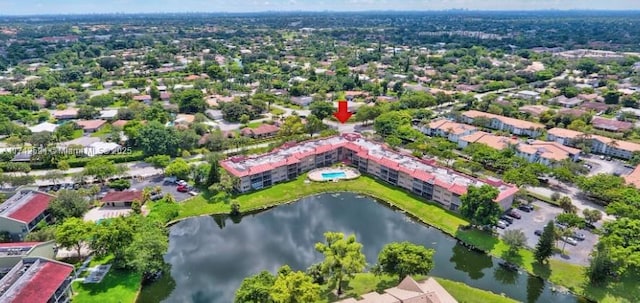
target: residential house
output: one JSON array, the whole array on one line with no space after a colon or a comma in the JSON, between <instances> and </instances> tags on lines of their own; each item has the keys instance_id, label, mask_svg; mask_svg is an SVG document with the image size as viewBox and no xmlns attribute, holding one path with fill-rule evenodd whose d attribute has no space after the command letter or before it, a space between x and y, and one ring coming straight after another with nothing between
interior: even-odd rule
<instances>
[{"instance_id":1,"label":"residential house","mask_svg":"<svg viewBox=\"0 0 640 303\"><path fill-rule=\"evenodd\" d=\"M594 111L598 113L602 113L606 112L609 108L609 105L599 102L586 102L582 104L581 107L582 108L589 110Z\"/></svg>"},{"instance_id":2,"label":"residential house","mask_svg":"<svg viewBox=\"0 0 640 303\"><path fill-rule=\"evenodd\" d=\"M54 196L42 192L29 190L22 190L12 196L0 205L0 231L7 232L13 237L17 239L22 239L35 228L38 223L48 219L49 215L48 207Z\"/></svg>"},{"instance_id":3,"label":"residential house","mask_svg":"<svg viewBox=\"0 0 640 303\"><path fill-rule=\"evenodd\" d=\"M53 117L58 120L65 120L76 119L78 116L78 109L74 108L68 108L70 109L60 110L54 110L52 114Z\"/></svg>"},{"instance_id":4,"label":"residential house","mask_svg":"<svg viewBox=\"0 0 640 303\"><path fill-rule=\"evenodd\" d=\"M211 119L215 121L222 121L224 116L221 110L218 110L208 109L206 110L205 111L205 115Z\"/></svg>"},{"instance_id":5,"label":"residential house","mask_svg":"<svg viewBox=\"0 0 640 303\"><path fill-rule=\"evenodd\" d=\"M72 296L71 287L74 268L72 265L40 257L24 257L4 275L0 281L0 302L23 303L65 303L70 302Z\"/></svg>"},{"instance_id":6,"label":"residential house","mask_svg":"<svg viewBox=\"0 0 640 303\"><path fill-rule=\"evenodd\" d=\"M267 138L276 136L280 129L280 128L274 125L268 124L262 124L256 128L251 128L247 127L242 129L241 131L242 135L247 136L253 138Z\"/></svg>"},{"instance_id":7,"label":"residential house","mask_svg":"<svg viewBox=\"0 0 640 303\"><path fill-rule=\"evenodd\" d=\"M111 121L115 119L116 118L118 114L118 110L116 109L105 109L107 110L102 110L101 109L99 118L103 120Z\"/></svg>"},{"instance_id":8,"label":"residential house","mask_svg":"<svg viewBox=\"0 0 640 303\"><path fill-rule=\"evenodd\" d=\"M162 91L160 94L160 100L163 101L169 101L171 97L171 93L170 92Z\"/></svg>"},{"instance_id":9,"label":"residential house","mask_svg":"<svg viewBox=\"0 0 640 303\"><path fill-rule=\"evenodd\" d=\"M565 108L571 108L579 105L584 102L583 101L582 99L576 97L570 98L568 98L563 95L550 99L549 103L559 105Z\"/></svg>"},{"instance_id":10,"label":"residential house","mask_svg":"<svg viewBox=\"0 0 640 303\"><path fill-rule=\"evenodd\" d=\"M538 117L542 115L545 112L549 111L550 109L549 107L541 105L526 105L519 108L520 113L521 112L530 114L531 116Z\"/></svg>"},{"instance_id":11,"label":"residential house","mask_svg":"<svg viewBox=\"0 0 640 303\"><path fill-rule=\"evenodd\" d=\"M294 104L305 107L306 106L308 106L313 100L314 99L310 96L302 96L298 97L291 97L291 102Z\"/></svg>"},{"instance_id":12,"label":"residential house","mask_svg":"<svg viewBox=\"0 0 640 303\"><path fill-rule=\"evenodd\" d=\"M520 98L533 101L536 100L540 99L540 93L534 91L524 90L522 91L520 91L514 94L514 96Z\"/></svg>"},{"instance_id":13,"label":"residential house","mask_svg":"<svg viewBox=\"0 0 640 303\"><path fill-rule=\"evenodd\" d=\"M477 131L477 128L473 126L459 123L444 119L438 119L432 121L428 124L422 127L421 130L423 133L429 136L433 136L446 137L450 142L458 143L458 140L460 137L468 135Z\"/></svg>"},{"instance_id":14,"label":"residential house","mask_svg":"<svg viewBox=\"0 0 640 303\"><path fill-rule=\"evenodd\" d=\"M58 125L56 124L51 123L47 122L44 122L39 124L29 127L29 130L33 133L48 132L52 133L57 129Z\"/></svg>"},{"instance_id":15,"label":"residential house","mask_svg":"<svg viewBox=\"0 0 640 303\"><path fill-rule=\"evenodd\" d=\"M143 202L143 192L138 190L126 190L124 191L115 191L109 192L102 198L102 202L103 206L120 207L131 207L133 201L138 201Z\"/></svg>"},{"instance_id":16,"label":"residential house","mask_svg":"<svg viewBox=\"0 0 640 303\"><path fill-rule=\"evenodd\" d=\"M625 179L626 183L634 186L639 189L640 189L640 165L638 165L630 174L623 177Z\"/></svg>"},{"instance_id":17,"label":"residential house","mask_svg":"<svg viewBox=\"0 0 640 303\"><path fill-rule=\"evenodd\" d=\"M115 127L122 129L129 121L127 120L116 120L111 123L112 126Z\"/></svg>"},{"instance_id":18,"label":"residential house","mask_svg":"<svg viewBox=\"0 0 640 303\"><path fill-rule=\"evenodd\" d=\"M542 124L512 118L473 110L471 110L466 112L462 113L462 121L468 124L477 124L473 122L480 119L487 119L487 123L483 126L490 128L508 132L515 135L523 136L536 137L540 136L545 128Z\"/></svg>"},{"instance_id":19,"label":"residential house","mask_svg":"<svg viewBox=\"0 0 640 303\"><path fill-rule=\"evenodd\" d=\"M137 96L133 96L133 100L136 101L142 102L146 104L150 104L152 100L152 97L149 95L135 95Z\"/></svg>"},{"instance_id":20,"label":"residential house","mask_svg":"<svg viewBox=\"0 0 640 303\"><path fill-rule=\"evenodd\" d=\"M457 303L458 301L432 277L422 282L416 282L411 276L407 276L402 280L398 286L384 290L384 293L372 292L359 296L363 299L358 300L350 298L339 301L336 303Z\"/></svg>"},{"instance_id":21,"label":"residential house","mask_svg":"<svg viewBox=\"0 0 640 303\"><path fill-rule=\"evenodd\" d=\"M82 128L85 133L91 133L95 132L99 130L107 124L107 120L96 119L94 120L79 120L75 121L78 126Z\"/></svg>"},{"instance_id":22,"label":"residential house","mask_svg":"<svg viewBox=\"0 0 640 303\"><path fill-rule=\"evenodd\" d=\"M461 206L460 196L466 193L468 186L490 185L497 188L500 192L495 201L504 209L509 208L518 189L514 186L492 178L480 180L436 165L435 161L427 161L390 150L385 145L364 139L358 134L342 134L342 135L295 144L287 144L269 153L250 157L236 156L219 162L235 179L235 189L241 193L270 186L276 183L294 179L311 169L328 166L341 162L352 166L383 181L410 191L423 198L442 204L444 208L455 210Z\"/></svg>"},{"instance_id":23,"label":"residential house","mask_svg":"<svg viewBox=\"0 0 640 303\"><path fill-rule=\"evenodd\" d=\"M594 128L614 132L624 132L633 129L634 124L630 122L608 119L601 117L592 117L591 123Z\"/></svg>"},{"instance_id":24,"label":"residential house","mask_svg":"<svg viewBox=\"0 0 640 303\"><path fill-rule=\"evenodd\" d=\"M174 125L177 126L187 126L191 124L195 121L195 115L189 114L178 114L175 119L174 121Z\"/></svg>"}]
</instances>

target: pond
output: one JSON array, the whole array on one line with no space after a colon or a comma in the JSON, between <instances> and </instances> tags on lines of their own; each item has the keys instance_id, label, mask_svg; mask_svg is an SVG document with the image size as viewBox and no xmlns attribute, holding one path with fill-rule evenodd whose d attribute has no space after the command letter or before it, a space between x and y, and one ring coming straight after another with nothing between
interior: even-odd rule
<instances>
[{"instance_id":1,"label":"pond","mask_svg":"<svg viewBox=\"0 0 640 303\"><path fill-rule=\"evenodd\" d=\"M392 209L370 198L350 193L340 193L307 197L296 203L285 205L263 212L243 217L235 222L224 216L190 218L171 227L170 234L170 246L164 260L171 265L171 274L157 282L144 288L137 303L158 302L233 302L234 293L244 278L264 270L275 272L283 263L302 271L312 264L321 261L323 256L315 251L314 244L323 241L323 233L327 231L338 231L355 235L362 244L369 265L375 263L378 253L385 244L396 241L409 241L435 249L435 266L430 275L462 282L474 287L504 294L519 301L567 303L583 302L572 295L552 292L549 283L527 274L508 271L498 265L498 261L484 254L471 251L458 244L456 240L435 229L416 222L401 212Z\"/></svg>"}]
</instances>

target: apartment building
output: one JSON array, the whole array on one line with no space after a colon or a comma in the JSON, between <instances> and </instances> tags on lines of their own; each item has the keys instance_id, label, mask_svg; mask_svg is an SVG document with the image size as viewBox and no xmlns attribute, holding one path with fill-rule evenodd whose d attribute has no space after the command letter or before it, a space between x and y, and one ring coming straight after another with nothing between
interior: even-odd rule
<instances>
[{"instance_id":1,"label":"apartment building","mask_svg":"<svg viewBox=\"0 0 640 303\"><path fill-rule=\"evenodd\" d=\"M0 302L25 303L63 303L70 302L71 294L71 287L72 279L71 275L74 271L74 266L40 257L26 257L21 260L7 273L0 280Z\"/></svg>"},{"instance_id":2,"label":"apartment building","mask_svg":"<svg viewBox=\"0 0 640 303\"><path fill-rule=\"evenodd\" d=\"M523 158L532 163L539 163L548 166L553 166L557 163L564 160L578 161L581 151L582 150L562 145L556 142L550 142L535 140L528 140L527 142L516 145L516 155Z\"/></svg>"},{"instance_id":3,"label":"apartment building","mask_svg":"<svg viewBox=\"0 0 640 303\"><path fill-rule=\"evenodd\" d=\"M619 140L597 135L586 134L581 132L559 128L553 128L548 131L547 140L557 142L563 145L575 147L582 142L591 149L591 152L606 155L623 159L632 159L634 152L640 152L640 144L621 140Z\"/></svg>"},{"instance_id":4,"label":"apartment building","mask_svg":"<svg viewBox=\"0 0 640 303\"><path fill-rule=\"evenodd\" d=\"M470 125L459 123L445 119L439 119L431 121L428 125L423 126L420 130L425 134L430 136L434 136L445 137L451 142L458 143L460 137L466 136L471 134L477 131L476 127Z\"/></svg>"},{"instance_id":5,"label":"apartment building","mask_svg":"<svg viewBox=\"0 0 640 303\"><path fill-rule=\"evenodd\" d=\"M446 208L455 210L461 205L459 197L466 192L468 186L490 185L499 189L500 193L496 200L504 210L509 208L517 191L517 187L495 179L480 180L436 165L435 161L426 161L390 150L385 145L364 139L359 134L345 134L338 136L295 144L286 145L267 154L249 157L238 156L221 161L220 165L236 178L235 187L239 192L245 192L270 186L276 183L293 179L305 172L315 168L328 166L340 162L353 166L361 171L391 184L410 191L427 199L441 204Z\"/></svg>"},{"instance_id":6,"label":"apartment building","mask_svg":"<svg viewBox=\"0 0 640 303\"><path fill-rule=\"evenodd\" d=\"M17 193L0 205L0 231L6 231L14 238L22 240L26 234L32 231L36 226L40 222L47 219L49 215L48 211L49 203L53 200L54 196L41 192L28 190L24 190Z\"/></svg>"},{"instance_id":7,"label":"apartment building","mask_svg":"<svg viewBox=\"0 0 640 303\"><path fill-rule=\"evenodd\" d=\"M489 128L508 132L514 135L522 136L535 137L540 136L545 128L545 126L541 124L493 114L474 110L469 110L471 111L463 112L461 118L462 122L469 124L473 124L480 119L487 119L486 124L482 125Z\"/></svg>"}]
</instances>

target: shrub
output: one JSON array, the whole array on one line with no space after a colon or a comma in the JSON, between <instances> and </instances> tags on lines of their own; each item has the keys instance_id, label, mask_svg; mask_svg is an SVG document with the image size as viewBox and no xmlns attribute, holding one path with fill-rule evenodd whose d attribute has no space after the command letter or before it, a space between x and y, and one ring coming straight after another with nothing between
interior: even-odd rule
<instances>
[{"instance_id":1,"label":"shrub","mask_svg":"<svg viewBox=\"0 0 640 303\"><path fill-rule=\"evenodd\" d=\"M123 179L119 179L109 182L108 185L109 187L118 190L122 190L130 188L131 185L129 180Z\"/></svg>"}]
</instances>

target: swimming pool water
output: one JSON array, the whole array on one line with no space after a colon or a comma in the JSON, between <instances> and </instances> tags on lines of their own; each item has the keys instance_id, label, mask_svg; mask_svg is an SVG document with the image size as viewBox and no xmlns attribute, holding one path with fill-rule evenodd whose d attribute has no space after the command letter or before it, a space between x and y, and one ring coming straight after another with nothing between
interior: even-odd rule
<instances>
[{"instance_id":1,"label":"swimming pool water","mask_svg":"<svg viewBox=\"0 0 640 303\"><path fill-rule=\"evenodd\" d=\"M346 178L346 176L345 172L339 171L341 172L331 172L323 173L321 174L324 180Z\"/></svg>"}]
</instances>

